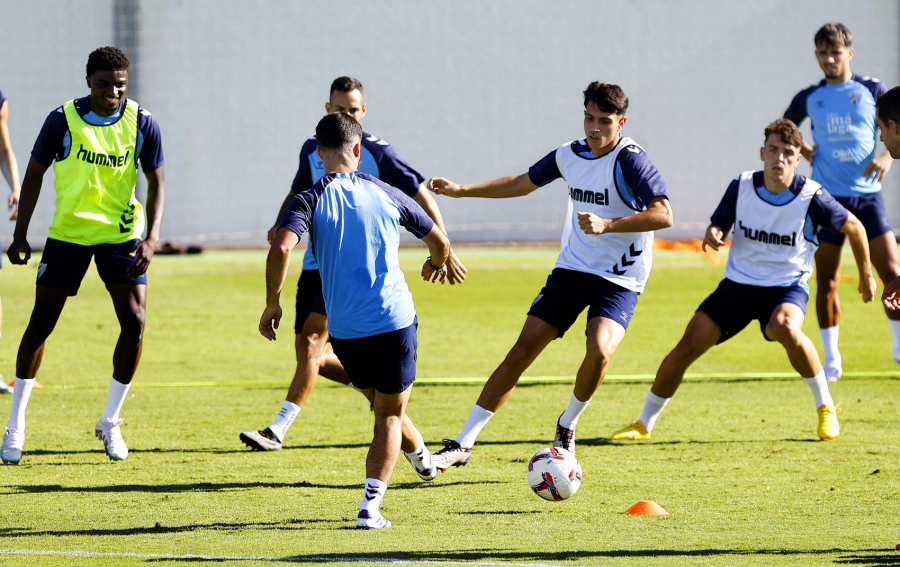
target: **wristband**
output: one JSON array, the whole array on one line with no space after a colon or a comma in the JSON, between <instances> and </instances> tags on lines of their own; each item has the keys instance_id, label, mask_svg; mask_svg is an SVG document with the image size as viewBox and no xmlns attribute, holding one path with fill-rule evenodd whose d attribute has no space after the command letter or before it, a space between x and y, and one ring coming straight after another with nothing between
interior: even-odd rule
<instances>
[{"instance_id":1,"label":"wristband","mask_svg":"<svg viewBox=\"0 0 900 567\"><path fill-rule=\"evenodd\" d=\"M431 261L432 260L432 256L428 256L426 260L431 268L434 270L432 271L438 272L443 275L445 272L445 267L446 263L440 266L439 267L434 265Z\"/></svg>"}]
</instances>

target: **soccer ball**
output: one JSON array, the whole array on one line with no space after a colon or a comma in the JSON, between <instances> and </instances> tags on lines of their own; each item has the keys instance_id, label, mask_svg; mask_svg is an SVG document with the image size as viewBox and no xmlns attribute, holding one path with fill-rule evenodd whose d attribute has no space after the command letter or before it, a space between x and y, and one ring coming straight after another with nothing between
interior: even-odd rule
<instances>
[{"instance_id":1,"label":"soccer ball","mask_svg":"<svg viewBox=\"0 0 900 567\"><path fill-rule=\"evenodd\" d=\"M555 501L565 500L575 494L580 487L583 476L580 463L572 452L558 447L553 447L540 450L529 461L527 472L528 483L535 493L546 500Z\"/></svg>"}]
</instances>

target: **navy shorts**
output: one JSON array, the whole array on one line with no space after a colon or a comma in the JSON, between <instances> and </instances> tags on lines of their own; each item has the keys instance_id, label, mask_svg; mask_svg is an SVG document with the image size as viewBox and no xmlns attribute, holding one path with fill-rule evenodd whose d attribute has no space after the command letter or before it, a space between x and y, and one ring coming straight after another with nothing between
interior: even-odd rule
<instances>
[{"instance_id":1,"label":"navy shorts","mask_svg":"<svg viewBox=\"0 0 900 567\"><path fill-rule=\"evenodd\" d=\"M377 392L384 394L396 394L404 391L412 385L415 380L417 353L417 317L410 326L397 330L371 336L349 339L331 338L333 349L351 380L352 385L361 390L374 387Z\"/></svg>"},{"instance_id":2,"label":"navy shorts","mask_svg":"<svg viewBox=\"0 0 900 567\"><path fill-rule=\"evenodd\" d=\"M622 287L594 274L560 268L555 268L548 277L546 284L532 304L528 313L561 330L557 338L561 338L576 320L583 310L588 307L588 320L597 317L605 317L618 323L626 329L633 315L638 299L638 293Z\"/></svg>"},{"instance_id":3,"label":"navy shorts","mask_svg":"<svg viewBox=\"0 0 900 567\"><path fill-rule=\"evenodd\" d=\"M101 280L106 284L148 285L146 272L135 278L129 278L125 272L135 263L136 257L130 256L140 241L139 239L117 244L81 245L49 238L46 242L38 269L37 285L68 290L71 297L76 295L93 257Z\"/></svg>"},{"instance_id":4,"label":"navy shorts","mask_svg":"<svg viewBox=\"0 0 900 567\"><path fill-rule=\"evenodd\" d=\"M326 315L325 301L323 296L321 276L319 270L303 270L300 275L296 297L296 307L295 334L301 334L305 322L309 315L313 312Z\"/></svg>"},{"instance_id":5,"label":"navy shorts","mask_svg":"<svg viewBox=\"0 0 900 567\"><path fill-rule=\"evenodd\" d=\"M874 193L863 195L859 197L834 197L837 201L860 220L864 227L869 241L888 232L893 232L893 228L884 204L882 190ZM846 235L823 227L818 234L819 241L842 246Z\"/></svg>"},{"instance_id":6,"label":"navy shorts","mask_svg":"<svg viewBox=\"0 0 900 567\"><path fill-rule=\"evenodd\" d=\"M720 328L721 336L717 344L724 342L736 335L755 319L759 321L762 334L768 341L772 341L765 333L765 329L775 309L781 304L790 303L799 306L805 315L808 298L808 292L800 286L782 287L764 287L737 283L725 278L715 291L701 303L697 310L705 312Z\"/></svg>"}]
</instances>

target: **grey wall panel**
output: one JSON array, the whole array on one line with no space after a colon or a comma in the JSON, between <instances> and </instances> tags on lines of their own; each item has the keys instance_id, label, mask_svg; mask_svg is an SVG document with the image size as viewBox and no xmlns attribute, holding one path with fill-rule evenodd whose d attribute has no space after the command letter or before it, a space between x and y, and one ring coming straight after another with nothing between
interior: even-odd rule
<instances>
[{"instance_id":1,"label":"grey wall panel","mask_svg":"<svg viewBox=\"0 0 900 567\"><path fill-rule=\"evenodd\" d=\"M759 167L758 152L765 123L781 115L796 92L821 78L813 53L812 35L825 21L842 20L856 33L854 71L881 78L890 86L900 82L900 3L893 1L687 1L643 0L551 3L524 1L426 3L398 0L364 4L345 0L293 2L143 0L139 5L139 100L161 123L167 160L168 202L164 235L188 240L260 243L295 173L299 148L323 113L331 79L344 73L364 82L369 110L364 128L392 143L426 176L443 175L463 183L519 173L560 144L582 136L581 91L593 78L620 84L632 99L625 133L642 144L669 184L678 227L660 236L698 236L727 183L740 171ZM23 164L46 111L83 91L81 71L89 49L111 40L113 3L95 2L90 19L64 2L0 2L0 87L13 98L15 148ZM559 181L524 198L503 201L438 199L455 240L552 239L558 237L566 205L565 185ZM900 167L886 182L886 199L896 223L900 223ZM79 32L80 21L89 29L110 28L92 35ZM36 219L32 233L46 230Z\"/></svg>"}]
</instances>

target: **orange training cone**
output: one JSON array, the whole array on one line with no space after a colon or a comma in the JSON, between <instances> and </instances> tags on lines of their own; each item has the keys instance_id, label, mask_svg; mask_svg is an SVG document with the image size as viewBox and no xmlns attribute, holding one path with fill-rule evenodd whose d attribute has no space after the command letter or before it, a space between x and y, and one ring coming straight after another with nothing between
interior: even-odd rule
<instances>
[{"instance_id":1,"label":"orange training cone","mask_svg":"<svg viewBox=\"0 0 900 567\"><path fill-rule=\"evenodd\" d=\"M664 516L670 513L653 501L646 501L642 500L623 512L625 514L643 516Z\"/></svg>"},{"instance_id":2,"label":"orange training cone","mask_svg":"<svg viewBox=\"0 0 900 567\"><path fill-rule=\"evenodd\" d=\"M44 388L36 379L34 382L33 389L42 389ZM15 379L8 384L11 388L15 386Z\"/></svg>"}]
</instances>

